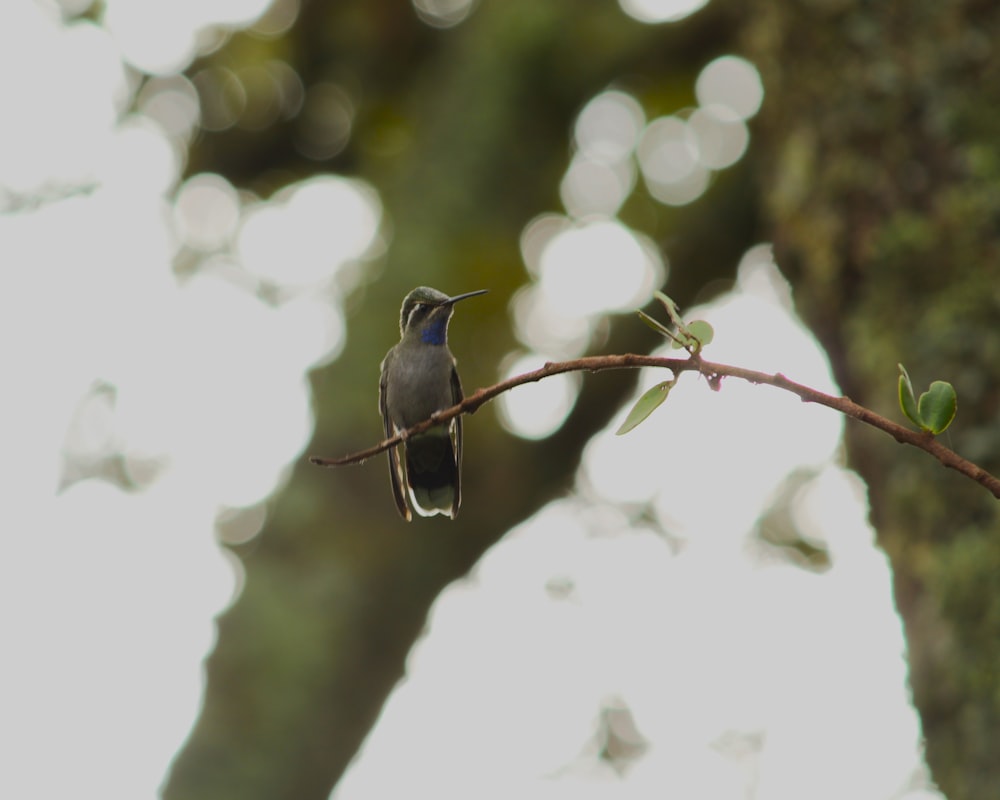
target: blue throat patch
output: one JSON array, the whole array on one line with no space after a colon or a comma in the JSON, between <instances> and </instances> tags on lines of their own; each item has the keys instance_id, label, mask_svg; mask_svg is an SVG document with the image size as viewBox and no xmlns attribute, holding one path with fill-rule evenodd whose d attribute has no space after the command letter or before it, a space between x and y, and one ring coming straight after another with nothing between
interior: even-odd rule
<instances>
[{"instance_id":1,"label":"blue throat patch","mask_svg":"<svg viewBox=\"0 0 1000 800\"><path fill-rule=\"evenodd\" d=\"M428 325L421 330L421 339L423 343L434 345L444 345L446 342L448 317L443 315L432 319Z\"/></svg>"}]
</instances>

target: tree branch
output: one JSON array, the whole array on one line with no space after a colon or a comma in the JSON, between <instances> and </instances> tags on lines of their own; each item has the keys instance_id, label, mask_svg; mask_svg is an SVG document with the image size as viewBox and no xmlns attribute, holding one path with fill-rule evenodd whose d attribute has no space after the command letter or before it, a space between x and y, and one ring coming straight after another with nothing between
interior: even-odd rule
<instances>
[{"instance_id":1,"label":"tree branch","mask_svg":"<svg viewBox=\"0 0 1000 800\"><path fill-rule=\"evenodd\" d=\"M555 374L580 371L598 372L607 370L652 367L670 369L675 375L694 370L705 376L712 390L720 390L723 377L732 377L753 383L772 386L796 394L802 401L826 406L887 433L900 443L914 446L932 455L946 467L953 469L979 483L1000 500L1000 479L945 446L930 433L909 429L854 402L845 396L833 396L792 381L780 373L771 374L715 362L704 361L698 354L683 359L630 354L586 357L562 362L549 362L539 369L513 377L489 387L481 388L454 406L437 412L428 419L369 448L337 458L310 457L310 463L325 467L334 467L360 463L403 442L408 438L465 413L473 413L486 402L515 387L540 380Z\"/></svg>"}]
</instances>

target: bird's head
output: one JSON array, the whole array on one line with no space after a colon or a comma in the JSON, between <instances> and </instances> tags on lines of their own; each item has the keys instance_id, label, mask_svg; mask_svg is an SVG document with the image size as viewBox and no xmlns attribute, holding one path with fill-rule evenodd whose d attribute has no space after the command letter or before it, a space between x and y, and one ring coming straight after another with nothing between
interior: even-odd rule
<instances>
[{"instance_id":1,"label":"bird's head","mask_svg":"<svg viewBox=\"0 0 1000 800\"><path fill-rule=\"evenodd\" d=\"M403 338L419 332L422 342L429 344L444 344L446 339L447 325L453 311L454 304L461 300L486 293L487 290L479 290L454 296L449 296L433 288L421 286L411 291L405 298L402 305L400 317L400 331Z\"/></svg>"}]
</instances>

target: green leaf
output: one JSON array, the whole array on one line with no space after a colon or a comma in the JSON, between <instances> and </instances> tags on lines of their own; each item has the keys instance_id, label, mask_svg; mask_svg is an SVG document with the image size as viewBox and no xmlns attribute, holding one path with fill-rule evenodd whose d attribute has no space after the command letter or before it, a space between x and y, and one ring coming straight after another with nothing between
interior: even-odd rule
<instances>
[{"instance_id":1,"label":"green leaf","mask_svg":"<svg viewBox=\"0 0 1000 800\"><path fill-rule=\"evenodd\" d=\"M672 380L661 382L645 392L634 405L624 421L615 433L620 436L632 430L640 424L660 405L664 402L676 382L676 378Z\"/></svg>"},{"instance_id":2,"label":"green leaf","mask_svg":"<svg viewBox=\"0 0 1000 800\"><path fill-rule=\"evenodd\" d=\"M714 339L714 329L709 323L703 320L695 320L687 325L687 333L698 341L701 347L707 345Z\"/></svg>"},{"instance_id":3,"label":"green leaf","mask_svg":"<svg viewBox=\"0 0 1000 800\"><path fill-rule=\"evenodd\" d=\"M696 353L704 346L711 342L714 337L714 330L710 324L703 320L696 320L688 324L679 325L677 332L671 336L673 349L685 348Z\"/></svg>"},{"instance_id":4,"label":"green leaf","mask_svg":"<svg viewBox=\"0 0 1000 800\"><path fill-rule=\"evenodd\" d=\"M917 426L923 428L923 424L921 420L920 414L909 376L904 366L900 363L898 367L900 371L899 386L899 401L901 409L907 418Z\"/></svg>"},{"instance_id":5,"label":"green leaf","mask_svg":"<svg viewBox=\"0 0 1000 800\"><path fill-rule=\"evenodd\" d=\"M672 323L680 329L684 327L680 314L679 308L674 300L660 291L656 291L654 295L664 306L670 318Z\"/></svg>"},{"instance_id":6,"label":"green leaf","mask_svg":"<svg viewBox=\"0 0 1000 800\"><path fill-rule=\"evenodd\" d=\"M921 428L935 434L939 434L949 427L956 414L957 408L957 396L953 386L947 382L938 380L932 383L927 391L920 396L917 406L922 423Z\"/></svg>"},{"instance_id":7,"label":"green leaf","mask_svg":"<svg viewBox=\"0 0 1000 800\"><path fill-rule=\"evenodd\" d=\"M644 322L660 334L673 339L673 334L669 329L653 318L641 310L637 310L637 313Z\"/></svg>"}]
</instances>

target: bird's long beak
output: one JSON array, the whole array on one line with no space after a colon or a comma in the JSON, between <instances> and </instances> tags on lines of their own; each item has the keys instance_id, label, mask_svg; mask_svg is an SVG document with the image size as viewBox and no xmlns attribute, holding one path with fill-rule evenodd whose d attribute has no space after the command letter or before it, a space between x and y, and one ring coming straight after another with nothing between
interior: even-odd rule
<instances>
[{"instance_id":1,"label":"bird's long beak","mask_svg":"<svg viewBox=\"0 0 1000 800\"><path fill-rule=\"evenodd\" d=\"M478 290L450 297L445 302L445 304L453 304L461 300L487 293L489 290L484 289L482 290Z\"/></svg>"}]
</instances>

